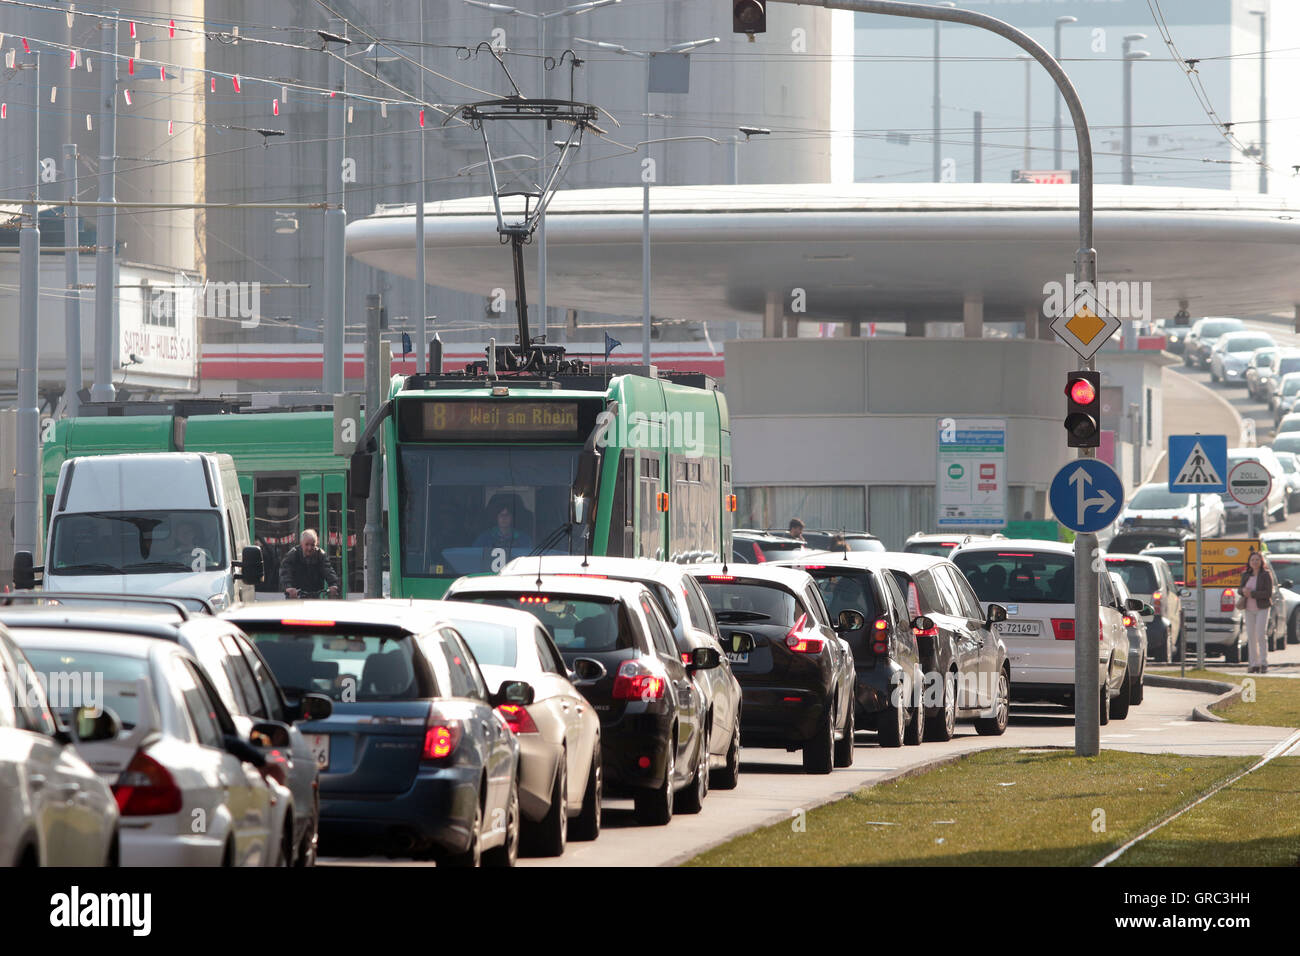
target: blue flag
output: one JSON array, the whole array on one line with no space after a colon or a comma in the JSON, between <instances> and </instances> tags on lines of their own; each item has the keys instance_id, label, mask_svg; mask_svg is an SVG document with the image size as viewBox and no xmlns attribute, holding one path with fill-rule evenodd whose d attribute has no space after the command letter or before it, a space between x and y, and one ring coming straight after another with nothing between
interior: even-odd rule
<instances>
[{"instance_id":1,"label":"blue flag","mask_svg":"<svg viewBox=\"0 0 1300 956\"><path fill-rule=\"evenodd\" d=\"M615 348L622 346L621 342L611 337L607 331L604 332L605 350L605 359L607 362L611 353Z\"/></svg>"},{"instance_id":2,"label":"blue flag","mask_svg":"<svg viewBox=\"0 0 1300 956\"><path fill-rule=\"evenodd\" d=\"M412 341L409 333L403 332L402 335L402 353L403 357L412 352Z\"/></svg>"}]
</instances>

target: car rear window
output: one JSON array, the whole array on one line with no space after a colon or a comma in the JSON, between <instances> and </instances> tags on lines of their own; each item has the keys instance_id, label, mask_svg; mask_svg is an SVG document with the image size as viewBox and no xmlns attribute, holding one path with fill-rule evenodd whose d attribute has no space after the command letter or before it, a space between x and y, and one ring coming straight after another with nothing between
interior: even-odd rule
<instances>
[{"instance_id":1,"label":"car rear window","mask_svg":"<svg viewBox=\"0 0 1300 956\"><path fill-rule=\"evenodd\" d=\"M1282 558L1270 554L1269 563L1278 579L1289 579L1293 581L1300 581L1300 557Z\"/></svg>"},{"instance_id":2,"label":"car rear window","mask_svg":"<svg viewBox=\"0 0 1300 956\"><path fill-rule=\"evenodd\" d=\"M45 688L51 710L65 718L78 706L93 706L100 702L90 698L95 692L95 682L101 682L102 706L112 710L119 718L125 731L133 730L140 718L140 703L135 688L110 686L107 682L130 684L149 677L149 662L145 658L93 651L89 652L49 648L24 648L24 652L33 670Z\"/></svg>"},{"instance_id":3,"label":"car rear window","mask_svg":"<svg viewBox=\"0 0 1300 956\"><path fill-rule=\"evenodd\" d=\"M1277 539L1275 540L1266 540L1265 545L1270 555L1287 554L1300 554L1300 539Z\"/></svg>"},{"instance_id":4,"label":"car rear window","mask_svg":"<svg viewBox=\"0 0 1300 956\"><path fill-rule=\"evenodd\" d=\"M602 652L636 648L635 635L626 611L618 601L612 598L544 592L521 593L517 592L497 593L477 593L456 597L462 600L525 611L533 615L547 628L560 651L589 651Z\"/></svg>"},{"instance_id":5,"label":"car rear window","mask_svg":"<svg viewBox=\"0 0 1300 956\"><path fill-rule=\"evenodd\" d=\"M410 700L439 696L427 663L417 657L415 645L408 634L389 631L380 633L363 625L284 624L280 627L270 627L260 623L245 625L246 630L288 696L295 697L307 692L322 693L341 703Z\"/></svg>"},{"instance_id":6,"label":"car rear window","mask_svg":"<svg viewBox=\"0 0 1300 956\"><path fill-rule=\"evenodd\" d=\"M1253 352L1258 349L1267 347L1273 343L1266 337L1259 336L1228 339L1225 343L1225 350L1229 352Z\"/></svg>"},{"instance_id":7,"label":"car rear window","mask_svg":"<svg viewBox=\"0 0 1300 956\"><path fill-rule=\"evenodd\" d=\"M1174 510L1188 507L1190 494L1183 492L1170 492L1167 487L1155 485L1148 485L1139 489L1130 501L1128 506L1132 510L1150 509L1155 510Z\"/></svg>"},{"instance_id":8,"label":"car rear window","mask_svg":"<svg viewBox=\"0 0 1300 956\"><path fill-rule=\"evenodd\" d=\"M1289 433L1274 439L1272 446L1275 451L1279 451L1300 452L1300 436Z\"/></svg>"},{"instance_id":9,"label":"car rear window","mask_svg":"<svg viewBox=\"0 0 1300 956\"><path fill-rule=\"evenodd\" d=\"M905 545L904 549L905 553L911 553L943 557L949 556L956 546L956 542L913 542Z\"/></svg>"},{"instance_id":10,"label":"car rear window","mask_svg":"<svg viewBox=\"0 0 1300 956\"><path fill-rule=\"evenodd\" d=\"M1045 552L1015 551L974 551L957 553L952 558L968 580L981 601L1004 603L1074 603L1074 556Z\"/></svg>"},{"instance_id":11,"label":"car rear window","mask_svg":"<svg viewBox=\"0 0 1300 956\"><path fill-rule=\"evenodd\" d=\"M1123 580L1129 591L1135 594L1152 594L1159 589L1155 570L1150 564L1140 561L1130 561L1107 559L1107 569L1117 574Z\"/></svg>"},{"instance_id":12,"label":"car rear window","mask_svg":"<svg viewBox=\"0 0 1300 956\"><path fill-rule=\"evenodd\" d=\"M1229 332L1241 330L1244 323L1239 320L1222 320L1213 322L1206 322L1198 334L1202 339L1216 338Z\"/></svg>"},{"instance_id":13,"label":"car rear window","mask_svg":"<svg viewBox=\"0 0 1300 956\"><path fill-rule=\"evenodd\" d=\"M1278 359L1278 375L1284 375L1298 371L1300 371L1300 357L1287 357ZM1299 385L1290 385L1290 383L1284 383L1284 394L1292 394ZM1300 379L1296 379L1295 382L1300 384Z\"/></svg>"},{"instance_id":14,"label":"car rear window","mask_svg":"<svg viewBox=\"0 0 1300 956\"><path fill-rule=\"evenodd\" d=\"M876 600L871 572L864 570L845 572L812 569L807 572L814 578L832 621L836 620L843 610L850 609L860 611L869 622L883 615Z\"/></svg>"},{"instance_id":15,"label":"car rear window","mask_svg":"<svg viewBox=\"0 0 1300 956\"><path fill-rule=\"evenodd\" d=\"M754 623L759 624L775 624L788 627L793 625L796 601L793 595L776 584L715 580L710 577L699 581L711 608L719 623L728 624Z\"/></svg>"},{"instance_id":16,"label":"car rear window","mask_svg":"<svg viewBox=\"0 0 1300 956\"><path fill-rule=\"evenodd\" d=\"M517 642L515 629L507 625L451 617L450 621L469 646L480 666L493 666L512 667L517 663Z\"/></svg>"},{"instance_id":17,"label":"car rear window","mask_svg":"<svg viewBox=\"0 0 1300 956\"><path fill-rule=\"evenodd\" d=\"M1158 557L1165 561L1169 567L1172 575L1176 582L1181 582L1183 579L1183 556L1181 552L1172 552L1166 553L1152 554L1153 557Z\"/></svg>"}]
</instances>

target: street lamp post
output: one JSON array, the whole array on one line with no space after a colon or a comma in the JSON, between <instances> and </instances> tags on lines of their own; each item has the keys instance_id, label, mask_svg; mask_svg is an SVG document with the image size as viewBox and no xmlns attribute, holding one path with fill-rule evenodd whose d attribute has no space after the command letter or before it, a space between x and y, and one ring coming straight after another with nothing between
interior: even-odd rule
<instances>
[{"instance_id":1,"label":"street lamp post","mask_svg":"<svg viewBox=\"0 0 1300 956\"><path fill-rule=\"evenodd\" d=\"M1259 113L1259 192L1264 195L1268 190L1267 145L1267 87L1266 83L1267 51L1267 10L1249 10L1251 14L1260 17L1260 88Z\"/></svg>"},{"instance_id":2,"label":"street lamp post","mask_svg":"<svg viewBox=\"0 0 1300 956\"><path fill-rule=\"evenodd\" d=\"M509 5L481 0L463 0L465 4L512 16L520 16L535 20L537 25L539 74L538 79L539 97L546 98L546 71L545 60L546 38L546 22L557 17L580 15L601 7L622 2L622 0L596 0L570 5L553 11L538 13L523 10ZM547 248L546 213L544 209L538 218L538 314L543 337L547 334L548 325L547 286ZM538 146L539 188L547 182L547 144L548 124L539 124L540 138ZM520 342L521 348L527 348L529 343Z\"/></svg>"},{"instance_id":3,"label":"street lamp post","mask_svg":"<svg viewBox=\"0 0 1300 956\"><path fill-rule=\"evenodd\" d=\"M1033 58L1027 54L1018 54L1017 59L1022 61L1025 66L1024 103L1024 148L1023 169L1028 170L1033 167L1032 152L1031 85Z\"/></svg>"},{"instance_id":4,"label":"street lamp post","mask_svg":"<svg viewBox=\"0 0 1300 956\"><path fill-rule=\"evenodd\" d=\"M643 185L642 229L642 330L643 334L642 363L647 366L651 364L652 307L651 284L650 208L651 175L643 170L641 177ZM646 64L643 123L644 136L643 141L649 155L650 133L651 59L654 53L632 50L622 45L604 41L575 37L575 42L644 60ZM720 38L713 37L679 43L657 52L666 53L688 53L698 48L720 42Z\"/></svg>"},{"instance_id":5,"label":"street lamp post","mask_svg":"<svg viewBox=\"0 0 1300 956\"><path fill-rule=\"evenodd\" d=\"M1132 42L1146 39L1146 34L1137 33L1126 35L1123 39L1123 100L1122 161L1122 181L1124 185L1133 185L1132 142L1132 66L1134 61L1148 57L1149 53L1142 51L1135 51L1131 49Z\"/></svg>"},{"instance_id":6,"label":"street lamp post","mask_svg":"<svg viewBox=\"0 0 1300 956\"><path fill-rule=\"evenodd\" d=\"M942 177L941 134L942 127L941 112L941 72L940 35L941 21L935 20L933 27L933 55L932 146L933 178L934 182L940 182ZM955 2L945 2L937 5L952 8L956 6Z\"/></svg>"},{"instance_id":7,"label":"street lamp post","mask_svg":"<svg viewBox=\"0 0 1300 956\"><path fill-rule=\"evenodd\" d=\"M1054 121L1053 126L1054 148L1054 169L1059 170L1063 168L1061 98L1058 90L1054 95ZM1055 19L1054 36L1054 57L1059 63L1062 53L1062 29L1065 25L1079 22L1075 16L1060 16Z\"/></svg>"}]
</instances>

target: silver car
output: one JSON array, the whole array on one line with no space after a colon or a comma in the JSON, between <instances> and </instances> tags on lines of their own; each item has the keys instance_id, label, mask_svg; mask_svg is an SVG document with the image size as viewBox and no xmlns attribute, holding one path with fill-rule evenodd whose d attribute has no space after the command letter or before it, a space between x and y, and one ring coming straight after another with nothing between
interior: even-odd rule
<instances>
[{"instance_id":1,"label":"silver car","mask_svg":"<svg viewBox=\"0 0 1300 956\"><path fill-rule=\"evenodd\" d=\"M1209 365L1212 382L1230 385L1245 385L1245 376L1253 354L1260 349L1275 348L1277 344L1273 338L1266 333L1248 331L1228 332L1219 337L1211 352Z\"/></svg>"},{"instance_id":2,"label":"silver car","mask_svg":"<svg viewBox=\"0 0 1300 956\"><path fill-rule=\"evenodd\" d=\"M1142 601L1145 606L1141 614L1146 627L1147 652L1156 662L1168 662L1182 637L1183 608L1178 586L1170 566L1164 558L1147 552L1136 555L1111 553L1106 557L1107 568L1122 579L1131 596Z\"/></svg>"},{"instance_id":3,"label":"silver car","mask_svg":"<svg viewBox=\"0 0 1300 956\"><path fill-rule=\"evenodd\" d=\"M1144 672L1148 646L1148 634L1143 615L1152 612L1152 607L1140 598L1133 598L1122 575L1111 569L1109 573L1116 600L1116 609L1121 612L1128 639L1128 662L1126 679L1129 685L1129 702L1135 706L1141 704L1144 696Z\"/></svg>"}]
</instances>

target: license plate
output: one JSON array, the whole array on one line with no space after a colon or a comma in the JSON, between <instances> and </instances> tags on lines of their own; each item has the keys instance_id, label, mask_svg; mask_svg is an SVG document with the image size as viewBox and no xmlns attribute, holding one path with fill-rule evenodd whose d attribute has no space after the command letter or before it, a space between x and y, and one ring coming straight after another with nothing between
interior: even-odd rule
<instances>
[{"instance_id":1,"label":"license plate","mask_svg":"<svg viewBox=\"0 0 1300 956\"><path fill-rule=\"evenodd\" d=\"M1036 636L1041 634L1041 622L1033 621L1012 622L1008 621L997 624L1000 633L1004 634L1026 636Z\"/></svg>"},{"instance_id":2,"label":"license plate","mask_svg":"<svg viewBox=\"0 0 1300 956\"><path fill-rule=\"evenodd\" d=\"M726 657L730 663L747 664L749 661L749 653L747 652L742 653L738 652L726 652Z\"/></svg>"},{"instance_id":3,"label":"license plate","mask_svg":"<svg viewBox=\"0 0 1300 956\"><path fill-rule=\"evenodd\" d=\"M326 734L308 734L307 740L312 753L320 770L328 769L330 754L330 736Z\"/></svg>"}]
</instances>

